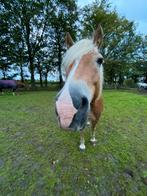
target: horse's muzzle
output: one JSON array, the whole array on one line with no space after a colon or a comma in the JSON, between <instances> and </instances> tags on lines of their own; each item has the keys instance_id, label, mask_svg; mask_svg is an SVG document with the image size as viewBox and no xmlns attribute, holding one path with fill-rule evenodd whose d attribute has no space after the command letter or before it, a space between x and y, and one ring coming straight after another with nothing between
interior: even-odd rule
<instances>
[{"instance_id":1,"label":"horse's muzzle","mask_svg":"<svg viewBox=\"0 0 147 196\"><path fill-rule=\"evenodd\" d=\"M56 100L56 112L58 119L59 124L61 128L69 130L78 131L84 129L87 121L89 106L89 102L87 98L87 97L77 94L74 93L74 97L71 93L70 96L71 102L65 103L64 100Z\"/></svg>"},{"instance_id":2,"label":"horse's muzzle","mask_svg":"<svg viewBox=\"0 0 147 196\"><path fill-rule=\"evenodd\" d=\"M79 108L78 109L77 113L75 114L69 127L71 130L79 131L80 130L84 129L86 125L88 116L88 107L89 109L88 105L89 107L88 99L86 97L82 97L81 99L81 103Z\"/></svg>"}]
</instances>

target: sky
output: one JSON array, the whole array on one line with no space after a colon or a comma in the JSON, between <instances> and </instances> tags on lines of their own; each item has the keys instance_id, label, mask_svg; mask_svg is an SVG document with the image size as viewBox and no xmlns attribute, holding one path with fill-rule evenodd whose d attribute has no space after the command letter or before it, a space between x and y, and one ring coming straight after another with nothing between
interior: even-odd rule
<instances>
[{"instance_id":1,"label":"sky","mask_svg":"<svg viewBox=\"0 0 147 196\"><path fill-rule=\"evenodd\" d=\"M109 0L110 3L112 3L112 7L114 7L116 9L120 16L125 16L128 20L135 21L135 22L137 29L137 33L146 34L147 34L147 0ZM78 5L82 7L83 6L93 2L95 0L78 0Z\"/></svg>"}]
</instances>

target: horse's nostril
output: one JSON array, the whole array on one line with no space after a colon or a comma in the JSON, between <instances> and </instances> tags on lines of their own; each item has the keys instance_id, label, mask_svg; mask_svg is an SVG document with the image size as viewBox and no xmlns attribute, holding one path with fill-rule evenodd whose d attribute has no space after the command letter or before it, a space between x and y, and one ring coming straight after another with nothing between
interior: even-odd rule
<instances>
[{"instance_id":1,"label":"horse's nostril","mask_svg":"<svg viewBox=\"0 0 147 196\"><path fill-rule=\"evenodd\" d=\"M56 95L55 100L56 102L58 100L59 96L60 95Z\"/></svg>"},{"instance_id":2,"label":"horse's nostril","mask_svg":"<svg viewBox=\"0 0 147 196\"><path fill-rule=\"evenodd\" d=\"M87 106L88 104L88 99L86 97L82 97L81 107Z\"/></svg>"},{"instance_id":3,"label":"horse's nostril","mask_svg":"<svg viewBox=\"0 0 147 196\"><path fill-rule=\"evenodd\" d=\"M58 113L56 107L55 108L55 112L58 117Z\"/></svg>"}]
</instances>

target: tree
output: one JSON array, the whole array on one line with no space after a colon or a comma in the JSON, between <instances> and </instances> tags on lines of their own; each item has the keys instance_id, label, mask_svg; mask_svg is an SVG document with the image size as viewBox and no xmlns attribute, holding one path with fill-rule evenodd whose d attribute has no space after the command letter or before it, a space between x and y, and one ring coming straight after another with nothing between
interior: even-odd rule
<instances>
[{"instance_id":1,"label":"tree","mask_svg":"<svg viewBox=\"0 0 147 196\"><path fill-rule=\"evenodd\" d=\"M103 55L105 59L105 78L107 82L108 83L112 85L117 83L118 85L122 85L124 80L124 78L127 74L129 70L139 57L140 56L139 51L141 46L142 40L140 36L136 34L134 22L130 21L129 21L123 17L120 17L116 11L112 9L111 5L106 0L102 0L100 7L97 1L92 4L92 5L84 7L83 12L82 10L83 15L82 20L83 25L82 34L85 36L89 36L89 35L92 30L91 26L92 27L96 27L96 25L100 23L102 25L104 32L104 41L103 46L101 49Z\"/></svg>"},{"instance_id":2,"label":"tree","mask_svg":"<svg viewBox=\"0 0 147 196\"><path fill-rule=\"evenodd\" d=\"M45 46L45 42L48 36L47 33L49 12L50 10L50 5L48 0L37 1L35 0L18 0L14 1L1 1L1 5L3 8L3 12L7 13L9 16L8 22L9 24L9 30L13 35L12 39L14 39L14 43L15 47L17 43L16 52L17 50L22 54L21 57L24 56L25 51L28 58L29 65L29 69L31 74L31 84L33 88L35 85L34 71L35 71L34 61L36 53L43 47ZM24 60L22 59L23 58L19 59L19 63ZM17 36L19 31L21 36ZM16 29L17 33L15 35L15 31Z\"/></svg>"},{"instance_id":3,"label":"tree","mask_svg":"<svg viewBox=\"0 0 147 196\"><path fill-rule=\"evenodd\" d=\"M42 88L43 84L43 77L45 77L45 87L47 87L47 80L49 71L53 70L53 66L51 66L50 53L49 48L44 48L44 51L43 49L38 52L36 56L36 66L37 72L39 75L40 81L40 85Z\"/></svg>"},{"instance_id":4,"label":"tree","mask_svg":"<svg viewBox=\"0 0 147 196\"><path fill-rule=\"evenodd\" d=\"M18 69L21 79L22 82L24 82L24 76L25 78L24 69L23 71L24 67L28 64L27 59L28 61L27 55L27 51L26 49L24 40L22 35L23 35L20 27L19 26L15 26L15 27L10 33L12 41L9 43L9 47L11 51L11 63L15 65L13 67L16 69Z\"/></svg>"},{"instance_id":5,"label":"tree","mask_svg":"<svg viewBox=\"0 0 147 196\"><path fill-rule=\"evenodd\" d=\"M142 63L141 70L143 73L144 78L144 82L146 82L147 84L147 34L145 37L144 35L143 44L143 54Z\"/></svg>"},{"instance_id":6,"label":"tree","mask_svg":"<svg viewBox=\"0 0 147 196\"><path fill-rule=\"evenodd\" d=\"M59 78L60 84L61 86L63 79L62 81L62 77L61 66L62 56L65 50L65 36L66 32L70 32L71 34L74 38L76 37L77 23L76 23L78 19L78 14L76 2L75 0L68 1L62 0L54 0L52 6L52 11L50 20L51 30L51 39L50 46L52 46L52 49L54 62L53 62L55 66L57 66L59 74Z\"/></svg>"},{"instance_id":7,"label":"tree","mask_svg":"<svg viewBox=\"0 0 147 196\"><path fill-rule=\"evenodd\" d=\"M8 14L4 13L4 9L1 5L0 8L0 68L3 78L6 79L9 71L10 71L11 67L10 66L10 60L11 58L9 45L10 39L10 34L8 30L8 25L7 21L9 17Z\"/></svg>"},{"instance_id":8,"label":"tree","mask_svg":"<svg viewBox=\"0 0 147 196\"><path fill-rule=\"evenodd\" d=\"M28 64L31 75L31 84L33 88L35 85L35 62L38 57L37 56L41 51L48 48L48 53L50 60L45 59L47 63L48 61L51 65L51 67L54 66L58 67L59 73L60 82L62 82L61 67L61 61L62 55L65 50L65 39L64 41L65 34L68 30L75 38L76 29L77 27L76 23L78 16L77 10L77 6L75 0L68 1L62 0L18 0L12 1L14 0L7 1L1 0L2 14L6 15L7 19L4 20L7 25L7 36L9 36L8 47L11 51L11 63L17 64L15 65L20 68L21 77L23 81L23 65ZM45 74L47 79L48 72L51 68L46 64L46 69ZM44 65L40 62L38 65L38 70L40 73L42 72L41 67Z\"/></svg>"}]
</instances>

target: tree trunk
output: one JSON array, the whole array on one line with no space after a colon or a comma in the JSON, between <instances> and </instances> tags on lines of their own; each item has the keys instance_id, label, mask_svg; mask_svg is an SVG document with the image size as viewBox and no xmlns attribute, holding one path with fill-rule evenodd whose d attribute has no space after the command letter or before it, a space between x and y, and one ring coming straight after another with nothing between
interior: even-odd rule
<instances>
[{"instance_id":1,"label":"tree trunk","mask_svg":"<svg viewBox=\"0 0 147 196\"><path fill-rule=\"evenodd\" d=\"M35 54L33 52L33 47L31 46L30 39L30 34L31 30L30 25L30 18L29 20L27 16L27 20L25 21L26 35L26 42L28 50L29 60L30 69L31 77L31 87L34 88L35 88L35 82L34 71L35 67L34 69L34 65L33 63ZM25 11L25 15L27 14Z\"/></svg>"},{"instance_id":2,"label":"tree trunk","mask_svg":"<svg viewBox=\"0 0 147 196\"><path fill-rule=\"evenodd\" d=\"M145 78L144 82L147 83L147 73L145 74Z\"/></svg>"},{"instance_id":3,"label":"tree trunk","mask_svg":"<svg viewBox=\"0 0 147 196\"><path fill-rule=\"evenodd\" d=\"M48 85L47 76L48 78L48 73L46 71L45 76L45 87L49 86Z\"/></svg>"},{"instance_id":4,"label":"tree trunk","mask_svg":"<svg viewBox=\"0 0 147 196\"><path fill-rule=\"evenodd\" d=\"M134 74L132 78L134 81L134 83L137 83L138 81L138 75Z\"/></svg>"},{"instance_id":5,"label":"tree trunk","mask_svg":"<svg viewBox=\"0 0 147 196\"><path fill-rule=\"evenodd\" d=\"M3 69L3 79L6 80L6 73Z\"/></svg>"},{"instance_id":6,"label":"tree trunk","mask_svg":"<svg viewBox=\"0 0 147 196\"><path fill-rule=\"evenodd\" d=\"M21 82L24 82L24 76L22 64L20 64L20 70Z\"/></svg>"},{"instance_id":7,"label":"tree trunk","mask_svg":"<svg viewBox=\"0 0 147 196\"><path fill-rule=\"evenodd\" d=\"M115 90L116 88L117 90L117 78L114 74L113 82Z\"/></svg>"},{"instance_id":8,"label":"tree trunk","mask_svg":"<svg viewBox=\"0 0 147 196\"><path fill-rule=\"evenodd\" d=\"M31 80L31 87L34 88L35 88L35 82L34 73L34 69L33 58L29 58L30 66Z\"/></svg>"},{"instance_id":9,"label":"tree trunk","mask_svg":"<svg viewBox=\"0 0 147 196\"><path fill-rule=\"evenodd\" d=\"M112 87L114 84L114 74L112 69L109 74L109 85Z\"/></svg>"},{"instance_id":10,"label":"tree trunk","mask_svg":"<svg viewBox=\"0 0 147 196\"><path fill-rule=\"evenodd\" d=\"M119 76L119 81L118 82L120 87L123 85L124 79L123 75L120 73Z\"/></svg>"},{"instance_id":11,"label":"tree trunk","mask_svg":"<svg viewBox=\"0 0 147 196\"><path fill-rule=\"evenodd\" d=\"M58 64L59 78L59 84L61 89L62 87L63 81L61 67L62 58L61 51L62 53L62 48L60 42L60 37L58 33L58 29L57 31L57 38L58 52Z\"/></svg>"},{"instance_id":12,"label":"tree trunk","mask_svg":"<svg viewBox=\"0 0 147 196\"><path fill-rule=\"evenodd\" d=\"M38 59L38 63L37 67L39 75L40 81L40 87L43 87L42 76L42 67L40 61Z\"/></svg>"},{"instance_id":13,"label":"tree trunk","mask_svg":"<svg viewBox=\"0 0 147 196\"><path fill-rule=\"evenodd\" d=\"M40 82L40 87L43 87L42 76L42 71L39 72Z\"/></svg>"},{"instance_id":14,"label":"tree trunk","mask_svg":"<svg viewBox=\"0 0 147 196\"><path fill-rule=\"evenodd\" d=\"M62 76L61 67L61 63L60 61L58 66L59 76L59 84L61 88L62 86L63 81Z\"/></svg>"}]
</instances>

